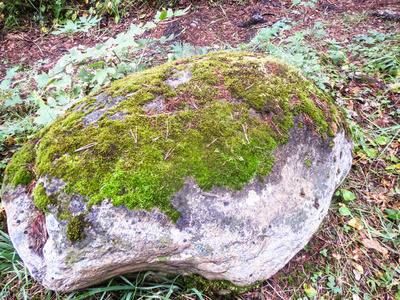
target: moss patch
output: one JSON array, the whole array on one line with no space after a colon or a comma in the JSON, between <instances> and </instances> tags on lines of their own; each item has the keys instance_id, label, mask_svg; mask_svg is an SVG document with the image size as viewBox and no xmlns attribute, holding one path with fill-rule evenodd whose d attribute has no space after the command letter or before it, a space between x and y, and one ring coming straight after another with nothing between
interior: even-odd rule
<instances>
[{"instance_id":1,"label":"moss patch","mask_svg":"<svg viewBox=\"0 0 400 300\"><path fill-rule=\"evenodd\" d=\"M288 139L288 129L293 125L293 115L304 115L305 124L322 137L333 134L332 128L339 119L338 110L331 110L331 99L319 90L296 69L268 56L249 53L213 53L208 55L178 61L129 76L106 87L76 105L39 134L40 142L35 151L30 145L14 158L8 169L8 174L15 184L29 182L18 179L19 172L37 156L35 168L39 176L50 175L67 181L66 191L86 196L92 205L110 198L115 206L125 204L128 209L151 209L156 206L175 221L180 217L169 201L173 194L181 189L187 176L196 179L201 189L210 190L214 185L238 189L255 177L262 178L271 171L274 160L271 152ZM171 89L167 83L169 79L179 77L180 72L188 71L192 76L189 81ZM96 103L101 95L106 95L110 98L108 103ZM71 238L77 240L80 236L79 230L71 230ZM41 209L45 208L45 201L36 200ZM37 193L38 197L44 196L39 187ZM104 112L97 115L99 106ZM79 225L78 219L74 219L74 224ZM118 100L122 96L126 98L122 101Z\"/></svg>"},{"instance_id":2,"label":"moss patch","mask_svg":"<svg viewBox=\"0 0 400 300\"><path fill-rule=\"evenodd\" d=\"M25 144L21 149L21 150L14 154L12 161L7 167L5 171L6 176L5 180L5 184L12 182L15 188L20 184L27 185L31 183L36 177L32 170L35 161L36 155L35 146L38 139L33 139Z\"/></svg>"},{"instance_id":3,"label":"moss patch","mask_svg":"<svg viewBox=\"0 0 400 300\"><path fill-rule=\"evenodd\" d=\"M224 280L209 280L199 275L194 274L178 278L178 281L181 281L183 286L187 286L193 288L195 288L205 294L214 299L236 299L235 295L241 294L256 288L260 286L260 284L255 284L248 286L244 287L240 287L235 285L228 281Z\"/></svg>"},{"instance_id":4,"label":"moss patch","mask_svg":"<svg viewBox=\"0 0 400 300\"><path fill-rule=\"evenodd\" d=\"M67 226L67 235L68 239L72 242L78 241L78 242L83 240L86 236L84 232L85 226L87 225L85 221L84 222L85 214L81 214L79 215L73 216Z\"/></svg>"},{"instance_id":5,"label":"moss patch","mask_svg":"<svg viewBox=\"0 0 400 300\"><path fill-rule=\"evenodd\" d=\"M43 183L40 183L35 186L33 190L33 197L36 207L43 211L45 211L50 203L51 202L49 198L46 193L46 189L44 187Z\"/></svg>"}]
</instances>

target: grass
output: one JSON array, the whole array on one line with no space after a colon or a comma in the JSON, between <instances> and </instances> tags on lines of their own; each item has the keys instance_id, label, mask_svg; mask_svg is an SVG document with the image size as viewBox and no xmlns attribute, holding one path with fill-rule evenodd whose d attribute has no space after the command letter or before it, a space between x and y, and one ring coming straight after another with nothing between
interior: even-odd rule
<instances>
[{"instance_id":1,"label":"grass","mask_svg":"<svg viewBox=\"0 0 400 300\"><path fill-rule=\"evenodd\" d=\"M302 250L280 271L255 289L231 298L241 299L400 299L400 187L398 178L400 174L400 94L390 92L384 84L400 83L400 63L398 58L400 50L399 26L394 23L384 22L380 28L369 25L373 20L365 14L345 14L337 16L339 22L344 24L341 28L329 21L315 22L311 31L296 20L281 19L276 25L263 29L250 44L242 45L241 49L266 52L279 57L298 67L321 87L330 92L346 110L355 141L353 166L348 178L333 199L329 214L307 246ZM187 285L181 278L166 278L150 272L130 277L120 276L98 286L67 294L48 291L41 287L28 273L12 246L7 233L4 211L0 210L0 298L11 299L200 299L226 299L228 296L218 296ZM34 103L9 97L8 93L3 93L0 98L2 104L9 100L16 104L1 108L1 123L10 125L0 138L0 167L3 171L11 156L40 126L33 122L38 108ZM189 45L171 48L170 57L182 57L185 51L192 55L196 53ZM14 86L23 95L29 86L26 81ZM31 71L16 68L13 76Z\"/></svg>"}]
</instances>

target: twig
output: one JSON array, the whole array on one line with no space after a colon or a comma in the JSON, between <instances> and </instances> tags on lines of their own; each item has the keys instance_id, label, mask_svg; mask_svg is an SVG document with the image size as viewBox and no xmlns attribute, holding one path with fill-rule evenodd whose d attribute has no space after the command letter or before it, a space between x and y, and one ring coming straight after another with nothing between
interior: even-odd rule
<instances>
[{"instance_id":1,"label":"twig","mask_svg":"<svg viewBox=\"0 0 400 300\"><path fill-rule=\"evenodd\" d=\"M174 150L175 149L170 148L164 157L163 161L165 162L172 154Z\"/></svg>"},{"instance_id":2,"label":"twig","mask_svg":"<svg viewBox=\"0 0 400 300\"><path fill-rule=\"evenodd\" d=\"M249 86L245 88L246 91L252 87L255 83L254 83Z\"/></svg>"},{"instance_id":3,"label":"twig","mask_svg":"<svg viewBox=\"0 0 400 300\"><path fill-rule=\"evenodd\" d=\"M271 119L271 122L272 124L279 134L280 135L282 135L279 130L279 128L275 125L273 121Z\"/></svg>"},{"instance_id":4,"label":"twig","mask_svg":"<svg viewBox=\"0 0 400 300\"><path fill-rule=\"evenodd\" d=\"M95 142L90 144L89 144L80 148L75 150L74 152L76 152L80 151L85 150L94 146L98 144L99 143Z\"/></svg>"},{"instance_id":5,"label":"twig","mask_svg":"<svg viewBox=\"0 0 400 300\"><path fill-rule=\"evenodd\" d=\"M192 99L190 99L190 100L192 104L195 108L196 109L198 109L197 105L196 105Z\"/></svg>"},{"instance_id":6,"label":"twig","mask_svg":"<svg viewBox=\"0 0 400 300\"><path fill-rule=\"evenodd\" d=\"M248 144L250 144L249 141L246 131L246 128L243 123L242 125L245 136L246 139Z\"/></svg>"},{"instance_id":7,"label":"twig","mask_svg":"<svg viewBox=\"0 0 400 300\"><path fill-rule=\"evenodd\" d=\"M142 83L142 86L152 88L157 88L157 87L150 85Z\"/></svg>"},{"instance_id":8,"label":"twig","mask_svg":"<svg viewBox=\"0 0 400 300\"><path fill-rule=\"evenodd\" d=\"M137 137L138 139L137 131L137 127L138 129L137 125L135 129L135 133L134 135L131 128L130 131L135 141L135 144L137 144Z\"/></svg>"},{"instance_id":9,"label":"twig","mask_svg":"<svg viewBox=\"0 0 400 300\"><path fill-rule=\"evenodd\" d=\"M137 116L146 117L157 117L161 115L169 115L175 113L173 112L168 112L166 113L159 113L152 115L144 115L142 114Z\"/></svg>"},{"instance_id":10,"label":"twig","mask_svg":"<svg viewBox=\"0 0 400 300\"><path fill-rule=\"evenodd\" d=\"M213 144L218 138L215 138L213 141L206 146L207 148Z\"/></svg>"},{"instance_id":11,"label":"twig","mask_svg":"<svg viewBox=\"0 0 400 300\"><path fill-rule=\"evenodd\" d=\"M282 297L279 292L275 289L273 285L272 285L267 281L266 280L267 283L275 292L281 299L286 299Z\"/></svg>"}]
</instances>

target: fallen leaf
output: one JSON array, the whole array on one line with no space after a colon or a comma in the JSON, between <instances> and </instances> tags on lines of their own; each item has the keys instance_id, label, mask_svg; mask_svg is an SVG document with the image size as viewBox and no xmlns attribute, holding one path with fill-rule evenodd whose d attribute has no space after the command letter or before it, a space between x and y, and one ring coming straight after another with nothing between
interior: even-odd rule
<instances>
[{"instance_id":1,"label":"fallen leaf","mask_svg":"<svg viewBox=\"0 0 400 300\"><path fill-rule=\"evenodd\" d=\"M382 184L387 187L391 188L392 185L390 181L383 179L382 180Z\"/></svg>"},{"instance_id":2,"label":"fallen leaf","mask_svg":"<svg viewBox=\"0 0 400 300\"><path fill-rule=\"evenodd\" d=\"M358 230L360 230L364 228L363 224L360 220L353 218L348 222L348 225Z\"/></svg>"},{"instance_id":3,"label":"fallen leaf","mask_svg":"<svg viewBox=\"0 0 400 300\"><path fill-rule=\"evenodd\" d=\"M8 136L7 138L9 146L10 145L14 145L15 143L14 139L12 137Z\"/></svg>"},{"instance_id":4,"label":"fallen leaf","mask_svg":"<svg viewBox=\"0 0 400 300\"><path fill-rule=\"evenodd\" d=\"M400 93L400 83L396 83L392 84L388 84L387 87L388 88L390 92L396 93Z\"/></svg>"},{"instance_id":5,"label":"fallen leaf","mask_svg":"<svg viewBox=\"0 0 400 300\"><path fill-rule=\"evenodd\" d=\"M332 253L332 255L335 259L339 261L341 259L341 255L337 253Z\"/></svg>"},{"instance_id":6,"label":"fallen leaf","mask_svg":"<svg viewBox=\"0 0 400 300\"><path fill-rule=\"evenodd\" d=\"M356 270L361 274L365 274L364 273L363 267L359 264L354 263L353 265Z\"/></svg>"},{"instance_id":7,"label":"fallen leaf","mask_svg":"<svg viewBox=\"0 0 400 300\"><path fill-rule=\"evenodd\" d=\"M356 156L357 157L359 157L361 159L367 159L367 155L365 153L359 152L358 152Z\"/></svg>"},{"instance_id":8,"label":"fallen leaf","mask_svg":"<svg viewBox=\"0 0 400 300\"><path fill-rule=\"evenodd\" d=\"M376 250L382 254L384 256L386 256L388 254L388 250L380 245L379 242L373 240L367 239L363 239L362 242L366 247L372 249Z\"/></svg>"},{"instance_id":9,"label":"fallen leaf","mask_svg":"<svg viewBox=\"0 0 400 300\"><path fill-rule=\"evenodd\" d=\"M355 276L355 278L358 282L361 278L361 274L357 269L353 269L353 273Z\"/></svg>"}]
</instances>

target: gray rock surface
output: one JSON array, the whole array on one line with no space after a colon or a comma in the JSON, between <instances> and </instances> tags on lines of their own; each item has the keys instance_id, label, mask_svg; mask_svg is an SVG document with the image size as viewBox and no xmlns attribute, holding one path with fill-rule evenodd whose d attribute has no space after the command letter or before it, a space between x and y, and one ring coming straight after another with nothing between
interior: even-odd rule
<instances>
[{"instance_id":1,"label":"gray rock surface","mask_svg":"<svg viewBox=\"0 0 400 300\"><path fill-rule=\"evenodd\" d=\"M66 184L62 179L44 175L39 177L37 184L43 183L46 193L67 201L69 209L74 216L81 216L85 224L84 237L81 241L70 241L67 235L68 220L59 218L59 208L49 204L45 219L47 241L41 245L32 236L32 224L44 214L36 208L26 186L20 185L15 187L10 183L3 187L2 201L7 213L8 228L13 244L32 275L48 289L63 291L71 291L98 283L119 274L148 270L156 270L170 273L199 274L208 279L219 279L228 280L238 286L246 286L266 279L278 271L300 250L305 246L322 221L328 210L333 193L349 172L352 161L352 140L340 129L333 138L322 139L308 128L295 125L289 129L290 136L286 144L273 151L275 159L272 172L265 177L265 183L254 179L239 191L224 187L215 187L207 191L200 190L195 179L186 178L183 188L172 196L171 203L182 214L175 223L156 207L150 211L137 209L129 210L123 205L116 207L107 199L88 208L87 198L75 193L69 194L65 191ZM85 126L98 120L105 112L107 106L102 110L90 112L82 121ZM163 108L162 99L156 98L144 108L161 113ZM180 77L186 83L191 74L182 71L180 76L169 80L170 87L176 88ZM101 93L100 99L111 99L111 107L121 102L122 98L111 98ZM302 115L294 118L295 123L304 122ZM118 119L126 117L122 115Z\"/></svg>"}]
</instances>

